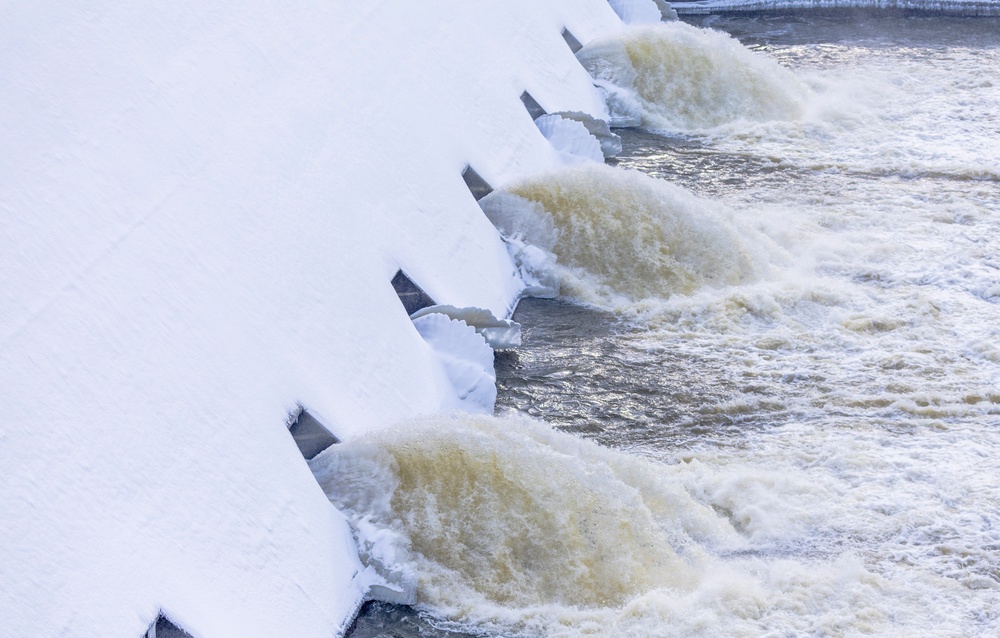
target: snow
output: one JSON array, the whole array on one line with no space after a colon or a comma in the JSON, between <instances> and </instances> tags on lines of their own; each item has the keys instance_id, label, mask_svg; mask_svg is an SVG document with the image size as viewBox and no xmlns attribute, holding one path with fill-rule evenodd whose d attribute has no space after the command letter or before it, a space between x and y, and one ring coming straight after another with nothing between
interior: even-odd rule
<instances>
[{"instance_id":1,"label":"snow","mask_svg":"<svg viewBox=\"0 0 1000 638\"><path fill-rule=\"evenodd\" d=\"M563 118L581 123L594 138L598 141L603 158L612 158L617 156L622 150L621 138L611 130L608 120L601 120L580 112L563 112L557 114Z\"/></svg>"},{"instance_id":2,"label":"snow","mask_svg":"<svg viewBox=\"0 0 1000 638\"><path fill-rule=\"evenodd\" d=\"M524 285L506 245L467 191L460 174L467 163L494 186L562 164L561 157L534 124L518 98L525 89L549 112L572 111L607 119L602 98L560 35L565 27L584 43L621 27L606 0L404 3L331 1L308 6L183 0L158 6L60 0L45 3L13 2L0 7L0 217L0 467L0 617L1 636L138 636L161 611L194 636L328 636L343 631L372 580L359 561L348 524L326 499L286 430L286 419L301 403L341 440L411 415L455 407L452 369L416 329L388 283L400 267L437 302L507 316Z\"/></svg>"},{"instance_id":3,"label":"snow","mask_svg":"<svg viewBox=\"0 0 1000 638\"><path fill-rule=\"evenodd\" d=\"M457 401L454 407L473 412L492 413L496 400L495 372L493 366L493 351L484 337L464 321L439 313L432 313L413 319L413 324L417 331L431 347L444 369L453 388Z\"/></svg>"},{"instance_id":4,"label":"snow","mask_svg":"<svg viewBox=\"0 0 1000 638\"><path fill-rule=\"evenodd\" d=\"M535 120L536 125L545 137L559 153L564 163L568 165L590 162L596 162L603 163L604 157L600 143L596 137L590 133L584 124L575 120L565 118L558 114L548 114L540 117Z\"/></svg>"}]
</instances>

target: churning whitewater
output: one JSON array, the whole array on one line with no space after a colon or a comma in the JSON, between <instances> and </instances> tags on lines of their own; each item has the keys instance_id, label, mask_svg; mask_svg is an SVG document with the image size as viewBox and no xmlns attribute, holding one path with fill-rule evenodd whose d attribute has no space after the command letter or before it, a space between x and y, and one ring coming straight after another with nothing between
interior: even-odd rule
<instances>
[{"instance_id":1,"label":"churning whitewater","mask_svg":"<svg viewBox=\"0 0 1000 638\"><path fill-rule=\"evenodd\" d=\"M721 32L694 28L679 22L651 26L628 27L617 36L592 42L578 52L577 57L607 95L612 118L633 119L647 127L678 132L701 130L737 122L796 118L802 114L809 89L787 70L766 57L753 55L736 40Z\"/></svg>"},{"instance_id":2,"label":"churning whitewater","mask_svg":"<svg viewBox=\"0 0 1000 638\"><path fill-rule=\"evenodd\" d=\"M364 557L385 582L386 599L414 603L437 628L500 636L996 636L1000 631L1000 218L1000 29L995 21L856 15L840 18L709 16L702 22L740 37L681 23L625 30L618 38L589 43L580 54L617 118L646 128L620 131L624 148L614 166L574 166L507 185L482 201L483 210L513 247L528 278L563 301L532 301L521 308L526 344L497 360L499 416L441 416L393 426L330 449L311 463L333 502L351 517Z\"/></svg>"},{"instance_id":3,"label":"churning whitewater","mask_svg":"<svg viewBox=\"0 0 1000 638\"><path fill-rule=\"evenodd\" d=\"M853 556L803 562L762 559L757 552L778 542L800 522L793 511L734 501L769 489L777 492L768 498L802 498L800 479L767 474L740 477L715 475L696 461L667 465L610 450L523 417L454 416L411 422L330 449L311 463L333 503L355 520L366 556L391 582L416 577L418 602L473 629L532 635L685 635L724 627L727 635L752 634L762 621L787 632L816 627L814 618L797 618L809 609L825 609L820 627L857 626L877 631L889 612L871 604L884 596L885 583ZM750 485L731 484L735 478Z\"/></svg>"},{"instance_id":4,"label":"churning whitewater","mask_svg":"<svg viewBox=\"0 0 1000 638\"><path fill-rule=\"evenodd\" d=\"M582 165L541 176L513 185L480 201L488 217L508 237L548 251L551 257L546 267L557 270L564 288L576 297L590 301L624 296L633 300L693 292L704 286L734 285L756 279L767 268L770 243L766 236L743 224L733 210L696 196L663 180L656 180L636 171L627 171L600 165Z\"/></svg>"}]
</instances>

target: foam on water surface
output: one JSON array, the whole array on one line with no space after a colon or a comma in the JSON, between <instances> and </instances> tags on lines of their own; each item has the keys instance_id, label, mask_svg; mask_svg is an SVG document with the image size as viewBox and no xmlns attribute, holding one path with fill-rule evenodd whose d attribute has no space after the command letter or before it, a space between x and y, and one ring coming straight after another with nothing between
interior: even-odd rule
<instances>
[{"instance_id":1,"label":"foam on water surface","mask_svg":"<svg viewBox=\"0 0 1000 638\"><path fill-rule=\"evenodd\" d=\"M756 121L797 118L802 115L808 93L807 87L774 61L752 53L726 34L716 31L696 28L677 21L653 26L629 27L617 35L588 43L576 56L609 95L611 111L639 112L643 126L681 132L698 131L745 120Z\"/></svg>"},{"instance_id":2,"label":"foam on water surface","mask_svg":"<svg viewBox=\"0 0 1000 638\"><path fill-rule=\"evenodd\" d=\"M620 636L757 635L762 631L847 635L919 630L925 635L948 635L953 627L977 628L998 612L996 573L990 555L999 538L989 523L998 506L987 495L991 487L968 468L966 489L957 491L921 460L928 453L957 456L946 447L956 439L924 433L886 453L886 433L813 430L795 427L762 439L750 448L688 450L660 462L606 449L523 417L456 416L409 423L328 450L311 463L332 501L362 526L364 537L390 538L397 563L380 567L392 573L415 574L417 606L447 617L451 628L508 635ZM965 446L993 445L996 436L966 440ZM872 480L857 481L873 467L888 470ZM789 454L779 442L795 436L797 452Z\"/></svg>"},{"instance_id":3,"label":"foam on water surface","mask_svg":"<svg viewBox=\"0 0 1000 638\"><path fill-rule=\"evenodd\" d=\"M755 539L788 535L796 514L773 490L793 496L806 490L801 480L764 472L739 479L748 485L717 488L717 495L698 484L712 476L696 463L665 465L603 448L523 417L499 418L462 416L417 422L332 448L311 463L332 501L345 512L400 544L400 563L390 570L417 573L417 602L475 628L501 627L511 632L617 635L631 630L666 635L684 635L710 620L718 628L747 626L771 614L784 614L803 604L834 607L875 597L880 578L868 573L857 560L846 556L833 561L765 562L758 558L725 560L718 557L751 555ZM724 512L729 490L773 491L754 506ZM830 610L833 617L875 622L884 610ZM782 586L794 582L818 588L783 600ZM842 587L833 605L822 599Z\"/></svg>"},{"instance_id":4,"label":"foam on water surface","mask_svg":"<svg viewBox=\"0 0 1000 638\"><path fill-rule=\"evenodd\" d=\"M607 301L621 296L633 300L692 292L704 286L725 286L753 280L767 269L769 240L741 223L735 211L689 194L685 190L634 171L625 171L601 165L588 165L552 172L508 186L503 196L481 202L489 217L508 236L520 238L557 256L562 281L569 293L590 301Z\"/></svg>"}]
</instances>

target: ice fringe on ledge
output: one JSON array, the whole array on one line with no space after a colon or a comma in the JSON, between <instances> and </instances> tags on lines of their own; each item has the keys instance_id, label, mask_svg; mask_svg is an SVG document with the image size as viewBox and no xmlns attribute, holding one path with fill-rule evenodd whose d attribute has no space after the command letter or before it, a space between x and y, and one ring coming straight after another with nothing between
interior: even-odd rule
<instances>
[{"instance_id":1,"label":"ice fringe on ledge","mask_svg":"<svg viewBox=\"0 0 1000 638\"><path fill-rule=\"evenodd\" d=\"M671 4L665 0L653 0L661 12L662 20L666 21L678 20L678 14Z\"/></svg>"},{"instance_id":2,"label":"ice fringe on ledge","mask_svg":"<svg viewBox=\"0 0 1000 638\"><path fill-rule=\"evenodd\" d=\"M1000 16L1000 1L996 0L704 0L692 2L677 2L672 5L676 12L683 15L705 14L721 12L750 12L804 10L823 10L848 8L905 11L957 16Z\"/></svg>"},{"instance_id":3,"label":"ice fringe on ledge","mask_svg":"<svg viewBox=\"0 0 1000 638\"><path fill-rule=\"evenodd\" d=\"M495 374L493 366L493 352L486 340L476 329L460 319L453 319L443 313L432 313L413 319L413 325L438 357L454 389L461 408L473 412L493 413L496 398Z\"/></svg>"},{"instance_id":4,"label":"ice fringe on ledge","mask_svg":"<svg viewBox=\"0 0 1000 638\"><path fill-rule=\"evenodd\" d=\"M436 305L421 309L411 315L411 319L415 320L421 317L432 314L441 314L454 320L463 321L469 326L473 327L480 336L494 349L512 348L521 345L520 324L511 320L497 318L493 313L486 309L471 307L460 308L450 305Z\"/></svg>"},{"instance_id":5,"label":"ice fringe on ledge","mask_svg":"<svg viewBox=\"0 0 1000 638\"><path fill-rule=\"evenodd\" d=\"M547 114L536 118L535 123L541 133L551 144L558 153L563 164L571 165L589 162L603 163L605 157L600 142L587 128L583 123L564 117L559 114Z\"/></svg>"},{"instance_id":6,"label":"ice fringe on ledge","mask_svg":"<svg viewBox=\"0 0 1000 638\"><path fill-rule=\"evenodd\" d=\"M622 150L621 138L612 131L608 121L596 118L580 111L563 111L552 114L563 118L581 123L594 138L599 142L604 158L612 158L617 156Z\"/></svg>"}]
</instances>

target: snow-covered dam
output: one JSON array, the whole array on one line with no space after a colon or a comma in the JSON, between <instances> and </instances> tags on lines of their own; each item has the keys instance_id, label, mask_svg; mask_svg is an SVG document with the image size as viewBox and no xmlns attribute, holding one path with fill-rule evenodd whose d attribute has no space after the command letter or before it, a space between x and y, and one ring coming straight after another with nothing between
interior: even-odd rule
<instances>
[{"instance_id":1,"label":"snow-covered dam","mask_svg":"<svg viewBox=\"0 0 1000 638\"><path fill-rule=\"evenodd\" d=\"M783 1L544 0L328 3L293 7L186 0L154 8L63 0L0 7L0 626L0 636L463 638L776 635L993 636L1000 630L1000 415L1000 80L999 0Z\"/></svg>"},{"instance_id":2,"label":"snow-covered dam","mask_svg":"<svg viewBox=\"0 0 1000 638\"><path fill-rule=\"evenodd\" d=\"M0 165L0 464L3 476L0 492L0 636L139 636L162 613L194 636L329 636L343 631L371 582L357 558L350 529L319 488L286 428L301 407L341 439L420 413L435 413L489 400L489 390L463 397L462 377L415 327L390 283L399 271L437 302L505 318L524 287L506 247L461 179L467 165L492 184L560 165L561 154L536 127L520 98L525 92L548 112L571 111L606 120L603 100L566 42L571 37L583 42L621 27L607 0L514 0L497 3L322 2L309 7L184 1L155 8L84 2L12 3L0 8Z\"/></svg>"}]
</instances>

